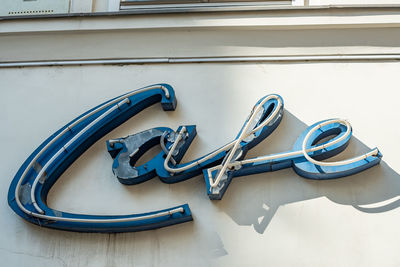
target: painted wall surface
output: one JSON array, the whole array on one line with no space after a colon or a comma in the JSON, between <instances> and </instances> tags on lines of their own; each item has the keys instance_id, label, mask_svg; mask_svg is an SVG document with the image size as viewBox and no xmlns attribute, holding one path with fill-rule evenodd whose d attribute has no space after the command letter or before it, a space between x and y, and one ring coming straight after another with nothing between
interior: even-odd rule
<instances>
[{"instance_id":1,"label":"painted wall surface","mask_svg":"<svg viewBox=\"0 0 400 267\"><path fill-rule=\"evenodd\" d=\"M288 30L244 29L230 28L223 31L210 27L210 29L151 29L94 31L47 33L0 34L0 60L5 61L67 60L82 59L138 58L165 58L174 57L179 58L202 57L257 56L268 56L325 55L336 54L340 55L353 54L400 54L400 27L349 29L292 29ZM400 19L400 13L397 19Z\"/></svg>"},{"instance_id":2,"label":"painted wall surface","mask_svg":"<svg viewBox=\"0 0 400 267\"><path fill-rule=\"evenodd\" d=\"M400 163L398 159L400 128L397 122L400 113L398 77L400 62L342 62L275 64L204 64L56 67L0 69L0 111L2 150L0 157L0 256L3 266L269 266L399 266L400 176ZM163 126L174 128L182 124L197 124L198 134L184 160L189 160L208 152L231 140L237 133L255 102L268 93L278 93L284 98L286 111L282 123L274 133L249 153L248 157L282 151L290 148L299 134L309 125L322 119L339 117L348 119L353 126L354 135L348 149L335 159L343 159L358 155L377 145L385 157L380 165L354 176L330 181L313 181L300 178L290 169L238 178L232 182L222 201L210 201L207 196L203 177L199 176L181 183L170 185L163 184L156 178L142 184L128 187L121 184L114 178L111 169L112 160L105 149L105 140L138 132L152 127ZM64 173L51 191L49 197L49 206L65 211L105 214L144 212L189 202L195 221L153 231L119 234L87 234L50 230L28 224L14 214L7 204L6 197L10 181L26 157L46 138L76 116L103 101L132 89L158 82L167 82L174 86L178 99L177 111L165 113L158 103L144 111L107 135L95 144Z\"/></svg>"}]
</instances>

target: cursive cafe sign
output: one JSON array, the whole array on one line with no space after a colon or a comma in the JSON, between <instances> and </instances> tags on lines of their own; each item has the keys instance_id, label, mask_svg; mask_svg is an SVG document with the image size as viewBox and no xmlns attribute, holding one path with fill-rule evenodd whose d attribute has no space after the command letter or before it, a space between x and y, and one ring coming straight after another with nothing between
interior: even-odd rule
<instances>
[{"instance_id":1,"label":"cursive cafe sign","mask_svg":"<svg viewBox=\"0 0 400 267\"><path fill-rule=\"evenodd\" d=\"M122 138L107 140L107 149L114 161L112 167L114 174L121 183L130 185L144 182L156 176L166 183L174 183L189 179L203 173L209 199L221 199L233 178L257 173L275 171L285 168L292 167L296 173L305 178L323 180L343 177L360 172L379 163L383 154L376 148L363 155L346 160L335 162L321 161L338 154L344 150L349 143L352 133L351 125L347 121L339 119L329 119L318 122L310 126L298 137L291 150L274 154L245 159L246 152L267 137L278 127L284 113L284 101L279 95L271 94L262 98L257 102L234 140L206 155L186 163L180 163L196 134L196 127L192 125L180 126L177 131L164 127L154 128ZM192 220L191 212L187 204L142 214L120 215L97 215L68 213L52 209L46 205L47 196L50 189L65 170L85 151L100 138L133 116L152 104L160 102L164 110L174 110L177 103L173 88L167 84L156 84L127 93L97 106L73 120L44 141L25 161L11 182L8 195L8 203L17 214L29 222L45 227L82 232L121 232L147 230L167 226ZM162 149L160 153L144 164L138 166L134 165L140 157L155 145L160 145Z\"/></svg>"}]
</instances>

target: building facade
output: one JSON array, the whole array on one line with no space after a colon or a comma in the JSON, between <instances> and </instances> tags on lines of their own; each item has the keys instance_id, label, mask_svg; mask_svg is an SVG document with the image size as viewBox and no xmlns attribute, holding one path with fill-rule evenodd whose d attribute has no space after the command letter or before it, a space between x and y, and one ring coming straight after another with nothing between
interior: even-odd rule
<instances>
[{"instance_id":1,"label":"building facade","mask_svg":"<svg viewBox=\"0 0 400 267\"><path fill-rule=\"evenodd\" d=\"M348 1L332 0L243 2L215 1L204 2L84 0L39 1L8 1L1 9L0 36L1 137L4 151L1 155L1 214L0 257L7 266L398 266L400 203L400 163L398 159L400 128L396 122L400 109L398 103L400 62L400 1ZM211 201L207 196L203 175L180 183L168 185L155 178L139 185L125 186L119 183L112 173L112 160L106 150L105 141L160 126L176 129L180 125L197 124L197 136L183 161L188 161L209 152L235 138L254 104L262 97L272 93L280 94L285 102L285 113L281 124L271 136L250 151L246 157L254 157L291 149L300 132L315 122L330 118L344 118L351 122L354 135L347 149L333 160L348 159L377 146L384 156L380 165L352 176L328 181L305 180L290 169L235 178L221 201ZM168 83L174 87L179 102L175 111L164 113L159 104L146 109L99 140L68 168L51 190L48 199L49 206L66 212L100 214L121 214L151 211L185 203L191 206L194 221L150 231L118 234L94 234L59 231L31 225L20 218L7 206L6 197L11 180L30 153L44 140L67 122L100 103L131 90L155 83ZM139 160L143 163L159 150L154 150Z\"/></svg>"}]
</instances>

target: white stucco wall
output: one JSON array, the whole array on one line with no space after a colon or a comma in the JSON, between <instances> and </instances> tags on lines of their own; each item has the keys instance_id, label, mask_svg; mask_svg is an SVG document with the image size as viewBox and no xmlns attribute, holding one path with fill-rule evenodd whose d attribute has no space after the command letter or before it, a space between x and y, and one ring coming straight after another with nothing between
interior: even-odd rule
<instances>
[{"instance_id":1,"label":"white stucco wall","mask_svg":"<svg viewBox=\"0 0 400 267\"><path fill-rule=\"evenodd\" d=\"M4 266L324 266L398 266L400 203L400 163L398 159L400 129L397 122L400 111L398 74L400 70L399 61L347 61L272 63L170 64L71 66L24 68L0 68L0 114L2 147L0 173L0 257ZM141 17L40 20L3 22L0 31L0 64L11 61L133 57L250 56L298 55L399 54L398 12L345 15L324 11L320 14L295 13L215 14L163 15L146 18ZM165 126L175 129L181 124L196 124L198 134L184 160L191 160L229 141L236 135L256 101L268 93L279 93L285 100L285 114L282 123L274 133L249 153L248 158L290 149L298 135L310 124L324 119L338 117L349 119L355 134L347 150L335 159L349 158L377 146L384 156L380 165L351 177L328 181L312 181L301 178L290 169L238 178L233 181L222 201L210 201L207 196L203 177L199 176L187 181L171 185L162 184L157 178L142 184L128 187L120 184L114 177L111 170L112 161L105 149L105 140L138 132L152 127ZM10 182L23 161L42 141L79 114L108 99L130 90L161 81L174 85L179 102L175 112L163 112L158 103L125 123L97 142L62 175L49 194L49 205L63 211L104 214L145 212L189 202L195 221L151 231L119 234L85 234L51 230L26 223L8 207L6 197Z\"/></svg>"},{"instance_id":2,"label":"white stucco wall","mask_svg":"<svg viewBox=\"0 0 400 267\"><path fill-rule=\"evenodd\" d=\"M397 153L400 148L398 140L400 130L396 123L399 112L397 73L400 68L400 63L303 63L297 64L240 64L152 66L107 66L55 68L5 69L0 71L0 85L3 90L0 106L2 126L1 137L3 144L0 191L2 196L1 215L0 255L6 266L199 266L241 266L248 264L259 266L398 266L398 260L400 169ZM151 127L166 126L174 128L181 124L197 124L199 133L186 157L188 161L232 139L236 134L254 103L262 96L269 93L279 93L284 97L286 110L284 119L274 134L250 152L249 157L290 149L297 136L306 126L323 119L337 117L347 118L354 126L354 137L343 158L359 154L377 145L384 155L381 165L351 177L329 181L311 181L300 178L291 169L239 178L233 181L222 201L209 201L202 176L187 181L172 185L162 184L157 178L137 186L126 187L117 182L111 171L111 159L105 149L105 140L137 132ZM189 202L195 221L152 231L121 234L93 234L71 233L46 229L28 224L15 215L6 203L7 190L13 176L28 154L48 136L71 119L98 103L128 90L156 82L167 82L174 85L179 102L177 110L170 113L163 112L158 104L149 108L100 140L69 168L52 189L49 199L50 206L65 211L106 214L131 213L163 208Z\"/></svg>"}]
</instances>

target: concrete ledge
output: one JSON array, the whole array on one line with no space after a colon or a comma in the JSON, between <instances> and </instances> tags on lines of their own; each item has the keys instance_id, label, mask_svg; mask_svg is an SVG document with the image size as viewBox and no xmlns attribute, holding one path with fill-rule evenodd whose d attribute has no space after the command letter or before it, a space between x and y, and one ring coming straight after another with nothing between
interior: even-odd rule
<instances>
[{"instance_id":1,"label":"concrete ledge","mask_svg":"<svg viewBox=\"0 0 400 267\"><path fill-rule=\"evenodd\" d=\"M188 13L184 10L170 13L164 10L167 14L155 14L151 12L128 11L120 12L51 15L45 16L34 16L27 18L18 17L18 19L10 17L1 18L0 34L9 34L43 32L84 31L168 29L240 28L286 29L347 28L398 27L400 22L400 5L392 6L325 6L311 7L273 6L253 8L252 10L240 9L235 12L229 12L225 10L219 10L225 12L211 12L207 10L200 12Z\"/></svg>"},{"instance_id":2,"label":"concrete ledge","mask_svg":"<svg viewBox=\"0 0 400 267\"><path fill-rule=\"evenodd\" d=\"M129 65L136 64L140 65L147 64L180 64L203 63L272 63L276 62L280 63L301 62L343 62L360 61L358 62L375 61L381 62L388 61L400 61L400 54L354 54L352 55L307 55L285 56L269 56L247 57L214 57L192 58L188 57L184 58L132 58L110 59L93 59L87 60L83 59L69 60L39 61L28 61L0 62L0 68L31 67L62 66L73 66L96 65Z\"/></svg>"}]
</instances>

